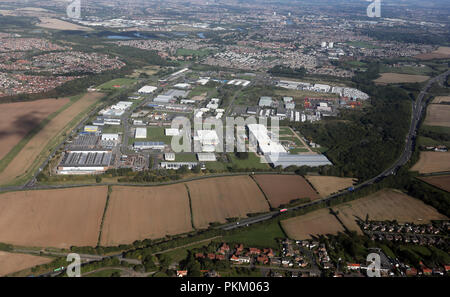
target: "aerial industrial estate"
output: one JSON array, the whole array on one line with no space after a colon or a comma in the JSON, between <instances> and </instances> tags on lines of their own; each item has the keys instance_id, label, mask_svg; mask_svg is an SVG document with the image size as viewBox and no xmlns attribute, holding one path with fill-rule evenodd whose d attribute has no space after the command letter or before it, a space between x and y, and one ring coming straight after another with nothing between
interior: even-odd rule
<instances>
[{"instance_id":1,"label":"aerial industrial estate","mask_svg":"<svg viewBox=\"0 0 450 297\"><path fill-rule=\"evenodd\" d=\"M29 1L23 3L0 1L0 276L27 277L91 276L96 277L171 277L200 281L189 277L248 277L274 281L273 277L287 277L294 283L297 277L331 277L442 278L450 275L450 152L450 68L449 8L445 1L383 1L378 9L375 2L354 0L324 1L165 1L136 0L118 1Z\"/></svg>"}]
</instances>

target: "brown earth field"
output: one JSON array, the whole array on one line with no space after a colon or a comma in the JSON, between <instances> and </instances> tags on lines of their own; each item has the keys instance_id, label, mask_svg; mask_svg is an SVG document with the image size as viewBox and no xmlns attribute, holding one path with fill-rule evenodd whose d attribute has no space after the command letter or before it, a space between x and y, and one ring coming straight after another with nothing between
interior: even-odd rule
<instances>
[{"instance_id":1,"label":"brown earth field","mask_svg":"<svg viewBox=\"0 0 450 297\"><path fill-rule=\"evenodd\" d=\"M0 194L0 242L22 246L67 248L74 246L96 246L102 218L106 202L107 192L107 186L98 186L96 187L85 187L49 190L18 191Z\"/></svg>"},{"instance_id":2,"label":"brown earth field","mask_svg":"<svg viewBox=\"0 0 450 297\"><path fill-rule=\"evenodd\" d=\"M296 175L280 175L263 174L259 175L255 175L254 178L265 194L270 203L271 207L276 208L282 205L288 204L291 200L302 198L309 198L312 200L318 199L319 196L303 177Z\"/></svg>"},{"instance_id":3,"label":"brown earth field","mask_svg":"<svg viewBox=\"0 0 450 297\"><path fill-rule=\"evenodd\" d=\"M175 185L148 187L137 187L115 186L110 197L104 221L100 243L104 246L109 246L121 244L129 244L136 240L164 238L167 235L172 235L184 233L192 231L191 219L189 201L187 190L184 184L176 184Z\"/></svg>"},{"instance_id":4,"label":"brown earth field","mask_svg":"<svg viewBox=\"0 0 450 297\"><path fill-rule=\"evenodd\" d=\"M0 277L39 265L46 264L52 261L52 259L43 257L36 256L25 254L11 253L0 251Z\"/></svg>"},{"instance_id":5,"label":"brown earth field","mask_svg":"<svg viewBox=\"0 0 450 297\"><path fill-rule=\"evenodd\" d=\"M450 58L450 47L439 47L438 49L430 53L420 54L415 56L415 58L423 60L440 59Z\"/></svg>"},{"instance_id":6,"label":"brown earth field","mask_svg":"<svg viewBox=\"0 0 450 297\"><path fill-rule=\"evenodd\" d=\"M260 190L254 181L248 176L235 176L233 177L222 177L205 179L186 183L189 189L191 201L193 217L193 223L196 228L205 228L209 226L209 223L216 222L226 223L226 218L245 217L250 213L265 212L269 211L269 206Z\"/></svg>"},{"instance_id":7,"label":"brown earth field","mask_svg":"<svg viewBox=\"0 0 450 297\"><path fill-rule=\"evenodd\" d=\"M54 18L45 17L41 17L39 18L40 22L37 26L48 29L65 30L74 30L89 31L93 30L91 28L82 26L72 23L61 20Z\"/></svg>"},{"instance_id":8,"label":"brown earth field","mask_svg":"<svg viewBox=\"0 0 450 297\"><path fill-rule=\"evenodd\" d=\"M281 221L281 225L287 236L292 239L298 240L311 239L311 235L317 235L336 234L339 232L344 232L345 230L336 218L336 217L331 214L330 213L329 209L319 209L321 210L314 211L301 216L296 217Z\"/></svg>"},{"instance_id":9,"label":"brown earth field","mask_svg":"<svg viewBox=\"0 0 450 297\"><path fill-rule=\"evenodd\" d=\"M319 193L322 197L326 197L343 189L351 187L354 183L354 178L345 178L330 176L306 176L306 178L313 186Z\"/></svg>"},{"instance_id":10,"label":"brown earth field","mask_svg":"<svg viewBox=\"0 0 450 297\"><path fill-rule=\"evenodd\" d=\"M398 191L390 189L385 189L363 198L333 207L339 218L348 229L363 234L356 222L357 217L365 221L367 214L370 220L380 221L389 220L396 220L401 223L409 222L419 224L424 224L428 223L432 220L447 220L447 217L439 213L432 207L423 203L423 202ZM291 238L299 240L311 238L311 235L318 235L335 234L338 232L343 232L344 228L334 215L330 214L329 209L320 209L300 216L281 221L282 226L287 235Z\"/></svg>"},{"instance_id":11,"label":"brown earth field","mask_svg":"<svg viewBox=\"0 0 450 297\"><path fill-rule=\"evenodd\" d=\"M381 84L400 83L408 83L423 82L429 79L430 78L429 76L417 75L404 74L394 73L382 73L380 77L373 81L377 84Z\"/></svg>"},{"instance_id":12,"label":"brown earth field","mask_svg":"<svg viewBox=\"0 0 450 297\"><path fill-rule=\"evenodd\" d=\"M450 175L441 175L443 176L439 176L421 177L420 179L432 185L448 192L450 192Z\"/></svg>"},{"instance_id":13,"label":"brown earth field","mask_svg":"<svg viewBox=\"0 0 450 297\"><path fill-rule=\"evenodd\" d=\"M367 214L370 220L378 221L391 220L396 220L400 223L407 223L424 224L428 223L432 220L444 220L449 219L444 215L440 214L437 210L419 200L409 196L397 190L388 189L384 189L366 197L343 204L333 208L337 212L339 217L345 226L349 229L362 233L356 222L356 217L365 220Z\"/></svg>"},{"instance_id":14,"label":"brown earth field","mask_svg":"<svg viewBox=\"0 0 450 297\"><path fill-rule=\"evenodd\" d=\"M0 184L7 184L12 182L17 178L27 173L28 170L33 163L39 156L42 151L50 141L62 133L69 123L79 114L86 110L105 95L101 93L88 93L57 115L35 135L31 138L28 142L0 174Z\"/></svg>"},{"instance_id":15,"label":"brown earth field","mask_svg":"<svg viewBox=\"0 0 450 297\"><path fill-rule=\"evenodd\" d=\"M441 172L450 171L450 152L438 152L426 151L420 153L420 158L418 162L411 168L411 171L417 171L422 174L426 173Z\"/></svg>"},{"instance_id":16,"label":"brown earth field","mask_svg":"<svg viewBox=\"0 0 450 297\"><path fill-rule=\"evenodd\" d=\"M437 104L446 102L450 102L450 96L437 96L433 99L432 103Z\"/></svg>"},{"instance_id":17,"label":"brown earth field","mask_svg":"<svg viewBox=\"0 0 450 297\"><path fill-rule=\"evenodd\" d=\"M57 111L70 101L68 98L62 98L58 99L46 99L27 102L10 103L0 104L0 160L34 128L53 113Z\"/></svg>"},{"instance_id":18,"label":"brown earth field","mask_svg":"<svg viewBox=\"0 0 450 297\"><path fill-rule=\"evenodd\" d=\"M427 112L426 117L424 123L425 125L450 127L450 105L438 104L430 104L427 109Z\"/></svg>"}]
</instances>

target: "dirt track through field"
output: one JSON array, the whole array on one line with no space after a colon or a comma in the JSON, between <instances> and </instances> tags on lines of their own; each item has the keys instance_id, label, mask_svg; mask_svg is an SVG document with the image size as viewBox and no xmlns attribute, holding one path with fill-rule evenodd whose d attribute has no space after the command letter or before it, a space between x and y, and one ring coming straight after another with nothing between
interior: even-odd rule
<instances>
[{"instance_id":1,"label":"dirt track through field","mask_svg":"<svg viewBox=\"0 0 450 297\"><path fill-rule=\"evenodd\" d=\"M53 139L63 132L64 128L79 114L87 109L99 99L105 95L101 93L88 93L60 113L54 118L41 130L34 136L30 140L0 174L0 185L10 183L20 176L26 174L29 168L38 157L47 144Z\"/></svg>"}]
</instances>

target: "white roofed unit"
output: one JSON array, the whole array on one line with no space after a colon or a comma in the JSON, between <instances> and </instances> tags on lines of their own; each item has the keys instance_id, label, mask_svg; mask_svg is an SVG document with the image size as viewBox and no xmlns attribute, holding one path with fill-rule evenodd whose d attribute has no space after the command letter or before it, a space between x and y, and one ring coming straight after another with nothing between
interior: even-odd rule
<instances>
[{"instance_id":1,"label":"white roofed unit","mask_svg":"<svg viewBox=\"0 0 450 297\"><path fill-rule=\"evenodd\" d=\"M178 136L180 134L180 130L179 129L171 128L166 128L165 131L165 135L168 136Z\"/></svg>"},{"instance_id":2,"label":"white roofed unit","mask_svg":"<svg viewBox=\"0 0 450 297\"><path fill-rule=\"evenodd\" d=\"M265 155L273 153L288 153L285 149L280 143L273 141L269 135L269 132L265 126L261 124L249 124L247 126L249 130L249 136L251 141L256 140L259 151Z\"/></svg>"},{"instance_id":3,"label":"white roofed unit","mask_svg":"<svg viewBox=\"0 0 450 297\"><path fill-rule=\"evenodd\" d=\"M157 90L157 87L151 86L145 86L141 88L138 91L138 93L144 94L148 94L152 93Z\"/></svg>"},{"instance_id":4,"label":"white roofed unit","mask_svg":"<svg viewBox=\"0 0 450 297\"><path fill-rule=\"evenodd\" d=\"M196 133L198 135L194 136L194 141L198 141L200 142L202 146L209 145L214 145L212 146L219 144L219 138L215 130L197 130Z\"/></svg>"},{"instance_id":5,"label":"white roofed unit","mask_svg":"<svg viewBox=\"0 0 450 297\"><path fill-rule=\"evenodd\" d=\"M191 85L187 83L179 83L173 86L176 88L183 89L187 89L191 88Z\"/></svg>"},{"instance_id":6,"label":"white roofed unit","mask_svg":"<svg viewBox=\"0 0 450 297\"><path fill-rule=\"evenodd\" d=\"M200 162L203 162L216 161L216 155L213 153L197 153L197 157Z\"/></svg>"},{"instance_id":7,"label":"white roofed unit","mask_svg":"<svg viewBox=\"0 0 450 297\"><path fill-rule=\"evenodd\" d=\"M147 138L147 128L136 128L135 133L135 138L138 139L143 139Z\"/></svg>"},{"instance_id":8,"label":"white roofed unit","mask_svg":"<svg viewBox=\"0 0 450 297\"><path fill-rule=\"evenodd\" d=\"M104 133L106 134L102 134L101 139L103 141L118 141L119 137L119 134L115 133Z\"/></svg>"},{"instance_id":9,"label":"white roofed unit","mask_svg":"<svg viewBox=\"0 0 450 297\"><path fill-rule=\"evenodd\" d=\"M173 153L165 153L164 155L164 159L167 161L175 161L175 154Z\"/></svg>"}]
</instances>

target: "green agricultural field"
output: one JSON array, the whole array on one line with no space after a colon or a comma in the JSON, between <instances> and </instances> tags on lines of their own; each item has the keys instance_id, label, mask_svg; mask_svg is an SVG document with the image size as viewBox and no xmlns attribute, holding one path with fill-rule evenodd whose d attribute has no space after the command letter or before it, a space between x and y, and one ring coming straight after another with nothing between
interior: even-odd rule
<instances>
[{"instance_id":1,"label":"green agricultural field","mask_svg":"<svg viewBox=\"0 0 450 297\"><path fill-rule=\"evenodd\" d=\"M229 153L228 155L231 160L231 166L235 167L239 169L247 169L245 168L254 169L252 168L259 169L268 169L269 165L265 163L261 163L259 157L254 153L249 153L248 155L248 159L246 159L242 160L237 158L233 153Z\"/></svg>"},{"instance_id":2,"label":"green agricultural field","mask_svg":"<svg viewBox=\"0 0 450 297\"><path fill-rule=\"evenodd\" d=\"M208 49L202 50L195 50L180 48L181 49L177 49L176 54L178 56L192 56L202 58L214 53L214 51Z\"/></svg>"},{"instance_id":3,"label":"green agricultural field","mask_svg":"<svg viewBox=\"0 0 450 297\"><path fill-rule=\"evenodd\" d=\"M295 148L288 151L292 154L296 154L308 152L308 149L304 148Z\"/></svg>"},{"instance_id":4,"label":"green agricultural field","mask_svg":"<svg viewBox=\"0 0 450 297\"><path fill-rule=\"evenodd\" d=\"M135 139L134 137L130 137L129 140L129 144L133 144L135 141L142 142L148 141L157 142L163 142L166 144L170 145L172 138L171 136L166 136L165 133L165 128L163 127L147 127L147 138L143 139Z\"/></svg>"},{"instance_id":5,"label":"green agricultural field","mask_svg":"<svg viewBox=\"0 0 450 297\"><path fill-rule=\"evenodd\" d=\"M191 153L180 153L175 155L175 161L178 162L196 162L198 161L196 155L197 154Z\"/></svg>"},{"instance_id":6,"label":"green agricultural field","mask_svg":"<svg viewBox=\"0 0 450 297\"><path fill-rule=\"evenodd\" d=\"M102 128L102 133L123 133L123 126L121 125L107 125L103 127Z\"/></svg>"},{"instance_id":7,"label":"green agricultural field","mask_svg":"<svg viewBox=\"0 0 450 297\"><path fill-rule=\"evenodd\" d=\"M218 93L217 88L215 85L216 84L211 84L209 83L203 86L202 85L194 87L189 93L188 97L191 98L202 95L206 93L206 96L211 98L212 97L216 97Z\"/></svg>"},{"instance_id":8,"label":"green agricultural field","mask_svg":"<svg viewBox=\"0 0 450 297\"><path fill-rule=\"evenodd\" d=\"M115 79L105 83L99 86L98 88L102 90L109 90L118 89L114 87L115 85L120 86L120 88L128 87L138 81L136 79L126 78L118 78L120 79Z\"/></svg>"},{"instance_id":9,"label":"green agricultural field","mask_svg":"<svg viewBox=\"0 0 450 297\"><path fill-rule=\"evenodd\" d=\"M432 75L433 71L433 69L427 66L423 67L412 67L408 66L400 67L390 67L387 65L381 65L380 70L381 73L397 73L401 74L420 75Z\"/></svg>"},{"instance_id":10,"label":"green agricultural field","mask_svg":"<svg viewBox=\"0 0 450 297\"><path fill-rule=\"evenodd\" d=\"M279 247L276 239L287 238L286 234L284 232L277 221L271 221L271 224L264 224L253 227L250 229L244 229L244 231L231 235L227 235L220 239L221 242L234 243L241 243L248 247L254 247L269 248L278 249Z\"/></svg>"}]
</instances>

